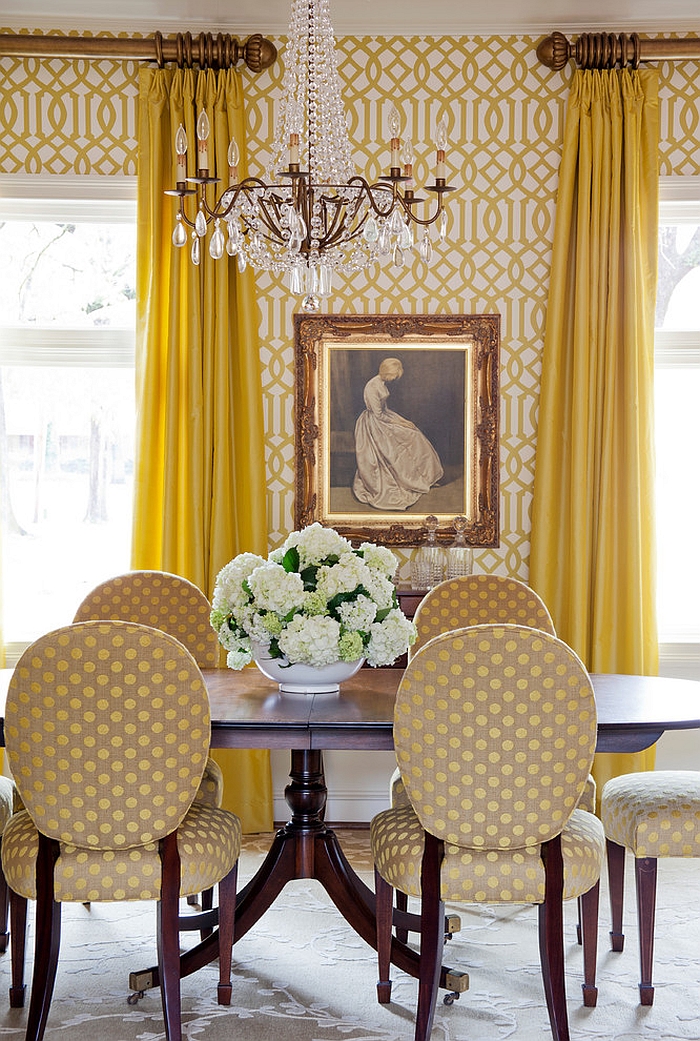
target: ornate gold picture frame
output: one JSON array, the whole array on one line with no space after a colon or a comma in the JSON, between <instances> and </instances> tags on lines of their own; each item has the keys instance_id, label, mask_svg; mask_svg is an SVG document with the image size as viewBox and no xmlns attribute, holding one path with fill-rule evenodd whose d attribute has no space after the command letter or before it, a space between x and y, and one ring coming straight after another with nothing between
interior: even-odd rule
<instances>
[{"instance_id":1,"label":"ornate gold picture frame","mask_svg":"<svg viewBox=\"0 0 700 1041\"><path fill-rule=\"evenodd\" d=\"M299 528L315 521L334 528L356 543L367 540L393 546L414 546L423 539L426 515L438 517L438 540L451 541L454 537L453 521L458 514L467 517L466 540L473 546L497 546L499 541L499 315L299 315L295 315L295 524Z\"/></svg>"}]
</instances>

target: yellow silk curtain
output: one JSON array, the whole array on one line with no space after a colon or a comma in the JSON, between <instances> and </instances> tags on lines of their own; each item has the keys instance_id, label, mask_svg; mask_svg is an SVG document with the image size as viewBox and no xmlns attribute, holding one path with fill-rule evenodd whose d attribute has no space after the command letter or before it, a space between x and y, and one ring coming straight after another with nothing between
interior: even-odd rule
<instances>
[{"instance_id":1,"label":"yellow silk curtain","mask_svg":"<svg viewBox=\"0 0 700 1041\"><path fill-rule=\"evenodd\" d=\"M244 152L245 132L240 76L233 70L223 72L145 68L140 78L137 295L137 435L132 567L163 569L187 577L211 597L217 572L240 550L267 554L267 536L263 417L256 300L251 272L239 273L229 257L214 262L208 255L208 238L202 241L202 262L198 268L190 262L190 244L178 249L170 243L177 202L162 193L176 183L174 136L180 122L188 136L188 175L195 175L196 117L204 107L210 119L209 160L211 174L227 178L227 146L232 135ZM273 826L269 751L217 751L213 753L225 772L225 806L240 815L246 832L268 830Z\"/></svg>"},{"instance_id":2,"label":"yellow silk curtain","mask_svg":"<svg viewBox=\"0 0 700 1041\"><path fill-rule=\"evenodd\" d=\"M654 449L653 426L653 339L657 260L658 192L658 75L656 70L575 71L570 93L561 166L541 384L532 524L530 583L550 607L559 636L577 651L590 671L654 675L659 667L655 609ZM610 777L626 771L653 768L654 749L634 755L597 755L593 770L599 787Z\"/></svg>"}]
</instances>

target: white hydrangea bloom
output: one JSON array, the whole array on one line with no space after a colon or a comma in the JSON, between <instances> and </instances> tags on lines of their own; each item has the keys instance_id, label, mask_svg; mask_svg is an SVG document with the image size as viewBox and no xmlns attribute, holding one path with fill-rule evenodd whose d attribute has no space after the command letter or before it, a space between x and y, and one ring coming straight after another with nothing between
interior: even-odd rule
<instances>
[{"instance_id":1,"label":"white hydrangea bloom","mask_svg":"<svg viewBox=\"0 0 700 1041\"><path fill-rule=\"evenodd\" d=\"M406 618L401 609L393 609L382 622L376 622L371 626L369 643L367 647L366 660L371 666L379 666L392 664L416 639L416 628L414 623Z\"/></svg>"},{"instance_id":2,"label":"white hydrangea bloom","mask_svg":"<svg viewBox=\"0 0 700 1041\"><path fill-rule=\"evenodd\" d=\"M331 556L340 556L344 553L352 551L351 543L333 529L324 527L317 521L298 532L292 533L287 539L279 552L283 556L287 549L291 547L296 547L299 553L299 566L301 571L309 565L317 564Z\"/></svg>"},{"instance_id":3,"label":"white hydrangea bloom","mask_svg":"<svg viewBox=\"0 0 700 1041\"><path fill-rule=\"evenodd\" d=\"M366 586L372 582L372 573L362 559L352 552L343 554L334 566L320 566L317 575L317 590L328 600L332 599L337 593L352 592L360 586Z\"/></svg>"},{"instance_id":4,"label":"white hydrangea bloom","mask_svg":"<svg viewBox=\"0 0 700 1041\"><path fill-rule=\"evenodd\" d=\"M334 619L322 616L307 617L295 616L278 638L279 647L290 662L301 662L316 666L331 664L339 659L339 648L340 624Z\"/></svg>"},{"instance_id":5,"label":"white hydrangea bloom","mask_svg":"<svg viewBox=\"0 0 700 1041\"><path fill-rule=\"evenodd\" d=\"M243 583L256 568L266 563L263 557L251 553L241 553L224 567L217 576L212 603L212 608L224 608L235 613L236 609L243 606L249 599L248 595L243 588Z\"/></svg>"},{"instance_id":6,"label":"white hydrangea bloom","mask_svg":"<svg viewBox=\"0 0 700 1041\"><path fill-rule=\"evenodd\" d=\"M280 565L270 562L264 562L251 573L248 580L258 610L274 611L283 616L301 608L305 597L303 581L297 572L286 572Z\"/></svg>"},{"instance_id":7,"label":"white hydrangea bloom","mask_svg":"<svg viewBox=\"0 0 700 1041\"><path fill-rule=\"evenodd\" d=\"M356 600L342 603L338 609L342 626L347 630L353 630L363 632L368 632L377 615L377 606L370 598L361 594Z\"/></svg>"},{"instance_id":8,"label":"white hydrangea bloom","mask_svg":"<svg viewBox=\"0 0 700 1041\"><path fill-rule=\"evenodd\" d=\"M387 578L392 579L395 574L399 564L398 558L389 548L365 542L359 548L367 565L371 568L381 571Z\"/></svg>"},{"instance_id":9,"label":"white hydrangea bloom","mask_svg":"<svg viewBox=\"0 0 700 1041\"><path fill-rule=\"evenodd\" d=\"M370 596L377 605L378 610L391 609L394 603L395 587L392 581L383 574L378 573L370 570L368 580L364 584L367 591Z\"/></svg>"}]
</instances>

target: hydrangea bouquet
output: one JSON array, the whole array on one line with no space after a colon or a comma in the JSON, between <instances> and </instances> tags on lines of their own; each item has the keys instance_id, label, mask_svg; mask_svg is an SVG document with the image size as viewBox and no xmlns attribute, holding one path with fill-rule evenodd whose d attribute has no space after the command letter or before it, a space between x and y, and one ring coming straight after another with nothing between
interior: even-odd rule
<instances>
[{"instance_id":1,"label":"hydrangea bouquet","mask_svg":"<svg viewBox=\"0 0 700 1041\"><path fill-rule=\"evenodd\" d=\"M271 553L267 560L252 553L241 553L222 569L216 580L210 621L227 653L227 665L238 670L253 660L254 645L263 646L267 657L320 667L340 661L353 662L363 657L372 666L390 665L416 640L416 627L399 608L393 578L398 562L394 554L387 548L364 542L357 550L333 529L315 523L289 535L281 547Z\"/></svg>"}]
</instances>

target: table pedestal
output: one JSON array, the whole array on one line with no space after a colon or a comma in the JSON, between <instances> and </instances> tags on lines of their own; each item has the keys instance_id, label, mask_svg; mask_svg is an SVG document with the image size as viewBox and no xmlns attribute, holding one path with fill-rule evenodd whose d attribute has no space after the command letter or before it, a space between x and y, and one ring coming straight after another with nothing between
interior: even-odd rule
<instances>
[{"instance_id":1,"label":"table pedestal","mask_svg":"<svg viewBox=\"0 0 700 1041\"><path fill-rule=\"evenodd\" d=\"M323 817L327 795L321 750L291 750L290 782L285 789L285 797L291 812L290 821L276 833L270 849L257 873L238 894L234 934L236 940L245 935L270 906L286 884L293 879L314 878L321 883L344 918L371 947L376 948L375 895L353 870L341 848L336 833L325 824ZM218 957L218 930L214 932L181 956L181 976L188 975ZM392 940L391 960L396 966L414 977L418 977L418 954L394 936ZM159 985L158 968L152 968L130 974L131 990L142 991ZM419 916L395 910L394 923L398 929L419 931ZM449 990L454 989L454 973L443 967L439 984ZM199 915L192 917L192 928L198 928ZM209 911L205 924L212 922Z\"/></svg>"}]
</instances>

